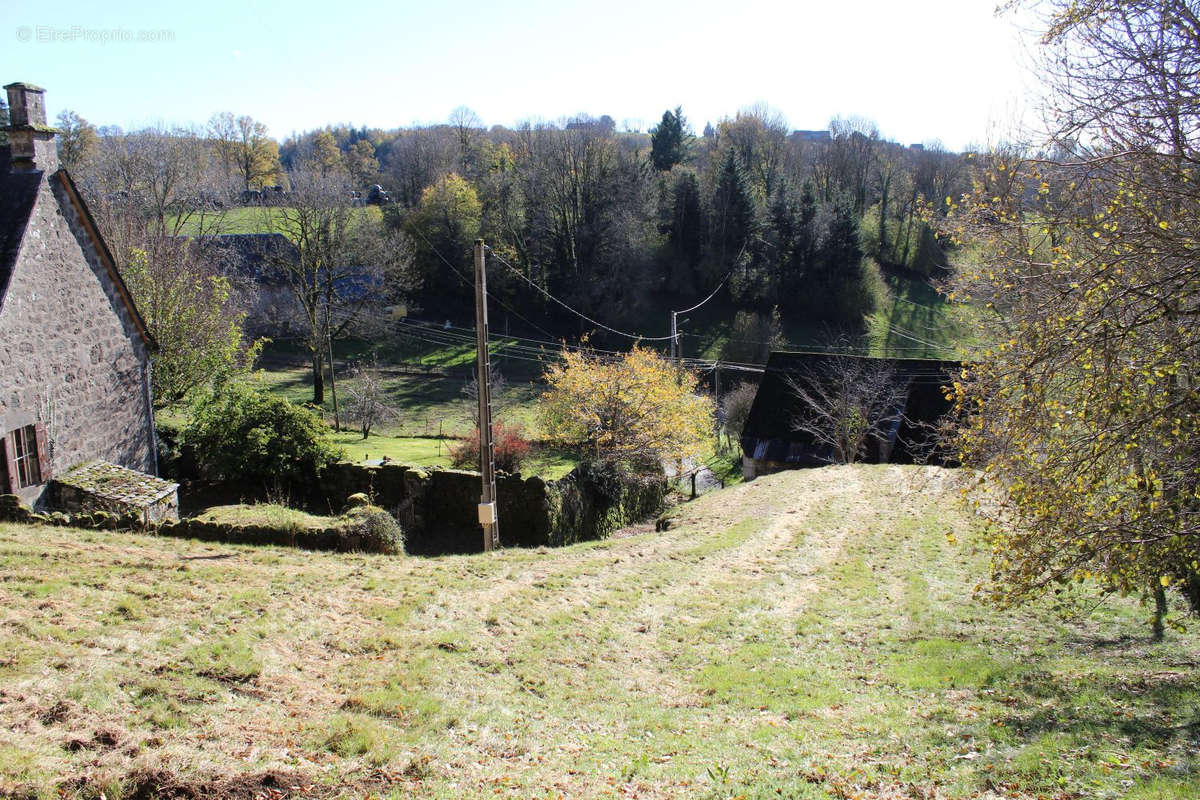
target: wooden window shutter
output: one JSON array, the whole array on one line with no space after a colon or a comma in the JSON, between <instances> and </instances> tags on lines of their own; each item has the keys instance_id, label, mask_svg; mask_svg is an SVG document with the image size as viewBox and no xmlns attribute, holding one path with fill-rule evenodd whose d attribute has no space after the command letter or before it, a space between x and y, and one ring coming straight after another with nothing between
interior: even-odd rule
<instances>
[{"instance_id":1,"label":"wooden window shutter","mask_svg":"<svg viewBox=\"0 0 1200 800\"><path fill-rule=\"evenodd\" d=\"M50 464L47 432L44 424L39 421L35 425L36 451L39 475L40 477L39 482L44 483L52 477Z\"/></svg>"},{"instance_id":2,"label":"wooden window shutter","mask_svg":"<svg viewBox=\"0 0 1200 800\"><path fill-rule=\"evenodd\" d=\"M19 429L16 433L5 435L2 440L4 457L5 475L6 480L2 490L10 494L16 494L19 487L19 477L16 462L14 435L19 434Z\"/></svg>"}]
</instances>

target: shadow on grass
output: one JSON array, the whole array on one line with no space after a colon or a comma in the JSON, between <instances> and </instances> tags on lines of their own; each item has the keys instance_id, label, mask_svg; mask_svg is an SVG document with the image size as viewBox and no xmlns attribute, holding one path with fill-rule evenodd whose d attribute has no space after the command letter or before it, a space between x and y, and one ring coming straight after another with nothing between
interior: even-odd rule
<instances>
[{"instance_id":1,"label":"shadow on grass","mask_svg":"<svg viewBox=\"0 0 1200 800\"><path fill-rule=\"evenodd\" d=\"M1027 736L1049 733L1066 733L1089 738L1118 736L1126 738L1134 745L1149 744L1161 746L1176 742L1188 743L1191 749L1200 744L1200 672L1194 670L1131 670L1122 672L1091 671L1076 673L1053 673L1042 670L1022 671L997 684L997 690L1009 692L1015 702L1009 701L1015 711L1002 721L1016 733ZM1116 645L1100 645L1106 649Z\"/></svg>"},{"instance_id":2,"label":"shadow on grass","mask_svg":"<svg viewBox=\"0 0 1200 800\"><path fill-rule=\"evenodd\" d=\"M909 357L944 358L959 331L950 315L951 307L928 280L905 279L890 274L885 279L894 300L887 314L888 329L883 340L884 351L898 353Z\"/></svg>"}]
</instances>

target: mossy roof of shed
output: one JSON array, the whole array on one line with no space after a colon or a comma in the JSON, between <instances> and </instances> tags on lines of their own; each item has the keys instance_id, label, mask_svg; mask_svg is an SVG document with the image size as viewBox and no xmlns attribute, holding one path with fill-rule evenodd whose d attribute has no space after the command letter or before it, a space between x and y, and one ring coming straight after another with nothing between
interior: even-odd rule
<instances>
[{"instance_id":1,"label":"mossy roof of shed","mask_svg":"<svg viewBox=\"0 0 1200 800\"><path fill-rule=\"evenodd\" d=\"M179 485L144 473L101 460L87 462L54 478L59 483L88 493L103 499L139 507L146 507L152 505L175 491Z\"/></svg>"}]
</instances>

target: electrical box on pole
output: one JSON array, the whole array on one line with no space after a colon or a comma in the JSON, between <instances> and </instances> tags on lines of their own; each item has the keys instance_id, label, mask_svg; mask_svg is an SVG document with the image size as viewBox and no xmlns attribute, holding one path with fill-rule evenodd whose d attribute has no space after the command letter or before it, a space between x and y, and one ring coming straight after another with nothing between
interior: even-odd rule
<instances>
[{"instance_id":1,"label":"electrical box on pole","mask_svg":"<svg viewBox=\"0 0 1200 800\"><path fill-rule=\"evenodd\" d=\"M499 548L498 517L497 512L494 449L492 437L492 410L490 394L490 357L488 347L488 320L487 315L485 247L483 239L477 239L475 243L475 281L477 349L477 378L479 413L479 444L482 490L479 508L479 521L483 529L483 543L485 552Z\"/></svg>"}]
</instances>

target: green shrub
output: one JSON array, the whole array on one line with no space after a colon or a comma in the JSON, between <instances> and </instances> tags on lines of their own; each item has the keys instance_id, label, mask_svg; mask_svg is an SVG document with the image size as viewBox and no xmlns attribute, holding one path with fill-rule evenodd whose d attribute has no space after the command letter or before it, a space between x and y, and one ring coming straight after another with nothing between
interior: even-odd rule
<instances>
[{"instance_id":1,"label":"green shrub","mask_svg":"<svg viewBox=\"0 0 1200 800\"><path fill-rule=\"evenodd\" d=\"M367 552L391 555L404 553L404 530L389 513L381 508L367 505L350 509L342 518L345 523L347 536L358 536L360 549Z\"/></svg>"},{"instance_id":2,"label":"green shrub","mask_svg":"<svg viewBox=\"0 0 1200 800\"><path fill-rule=\"evenodd\" d=\"M314 481L325 467L339 459L342 453L325 439L326 424L311 411L244 384L232 383L207 394L196 403L191 421L182 432L183 441L194 447L202 474L207 478L244 483L257 488L285 491L291 487Z\"/></svg>"}]
</instances>

